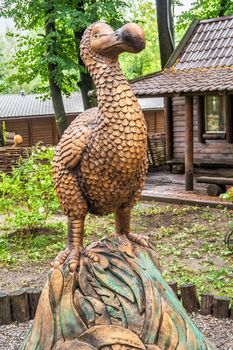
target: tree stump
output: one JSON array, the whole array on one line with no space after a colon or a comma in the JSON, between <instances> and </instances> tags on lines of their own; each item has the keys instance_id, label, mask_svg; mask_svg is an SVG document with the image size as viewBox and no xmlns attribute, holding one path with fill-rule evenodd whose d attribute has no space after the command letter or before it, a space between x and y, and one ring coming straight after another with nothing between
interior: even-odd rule
<instances>
[{"instance_id":1,"label":"tree stump","mask_svg":"<svg viewBox=\"0 0 233 350\"><path fill-rule=\"evenodd\" d=\"M19 350L35 350L39 349L54 350L72 350L76 349L87 350L115 349L140 350L169 350L174 349L191 350L214 350L215 348L202 334L192 321L171 289L161 275L157 261L157 257L153 249L140 246L120 237L106 238L89 246L90 256L94 254L99 259L95 262L85 255L81 255L79 267L76 272L70 272L67 264L61 268L53 269L49 272L48 280L39 301L33 326Z\"/></svg>"},{"instance_id":2,"label":"tree stump","mask_svg":"<svg viewBox=\"0 0 233 350\"><path fill-rule=\"evenodd\" d=\"M34 319L36 311L36 310L40 296L42 291L41 288L30 288L26 290L27 294L29 307L29 317L30 319Z\"/></svg>"},{"instance_id":3,"label":"tree stump","mask_svg":"<svg viewBox=\"0 0 233 350\"><path fill-rule=\"evenodd\" d=\"M170 281L168 284L169 286L173 291L177 297L178 298L179 298L178 287L178 286L177 282L173 281Z\"/></svg>"},{"instance_id":4,"label":"tree stump","mask_svg":"<svg viewBox=\"0 0 233 350\"><path fill-rule=\"evenodd\" d=\"M206 293L201 295L201 314L203 315L207 315L212 314L213 310L213 300L214 296L212 294Z\"/></svg>"},{"instance_id":5,"label":"tree stump","mask_svg":"<svg viewBox=\"0 0 233 350\"><path fill-rule=\"evenodd\" d=\"M209 184L207 187L207 194L210 196L218 196L226 191L226 187L225 185Z\"/></svg>"},{"instance_id":6,"label":"tree stump","mask_svg":"<svg viewBox=\"0 0 233 350\"><path fill-rule=\"evenodd\" d=\"M230 303L230 298L219 296L215 296L213 300L213 315L218 318L228 318L230 313L229 307Z\"/></svg>"},{"instance_id":7,"label":"tree stump","mask_svg":"<svg viewBox=\"0 0 233 350\"><path fill-rule=\"evenodd\" d=\"M9 324L11 321L11 312L10 301L10 297L7 293L0 291L0 325L7 324Z\"/></svg>"},{"instance_id":8,"label":"tree stump","mask_svg":"<svg viewBox=\"0 0 233 350\"><path fill-rule=\"evenodd\" d=\"M198 297L196 290L196 287L192 284L191 283L189 284L181 285L180 287L182 304L187 311L191 313L199 310L200 309L200 305Z\"/></svg>"},{"instance_id":9,"label":"tree stump","mask_svg":"<svg viewBox=\"0 0 233 350\"><path fill-rule=\"evenodd\" d=\"M27 295L26 290L22 289L22 290L15 291L10 294L11 309L12 321L23 322L28 321L29 319L29 308Z\"/></svg>"}]
</instances>

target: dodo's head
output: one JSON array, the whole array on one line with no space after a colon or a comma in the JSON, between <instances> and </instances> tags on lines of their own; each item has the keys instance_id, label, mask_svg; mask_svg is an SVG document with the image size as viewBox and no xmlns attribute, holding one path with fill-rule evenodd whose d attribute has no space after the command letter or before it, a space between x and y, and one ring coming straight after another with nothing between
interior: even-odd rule
<instances>
[{"instance_id":1,"label":"dodo's head","mask_svg":"<svg viewBox=\"0 0 233 350\"><path fill-rule=\"evenodd\" d=\"M118 57L120 53L127 52L137 53L145 48L145 39L143 31L138 25L134 23L130 23L126 24L118 30L114 31L109 25L104 22L99 21L93 24L84 32L80 47L81 51L81 56L83 60L86 65L93 59L101 60L105 60L109 59L115 61Z\"/></svg>"}]
</instances>

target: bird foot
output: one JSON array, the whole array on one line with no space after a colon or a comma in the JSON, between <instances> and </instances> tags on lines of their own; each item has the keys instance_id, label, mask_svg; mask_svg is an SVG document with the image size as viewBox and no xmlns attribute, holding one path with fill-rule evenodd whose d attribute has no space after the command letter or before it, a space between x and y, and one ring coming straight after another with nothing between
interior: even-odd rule
<instances>
[{"instance_id":1,"label":"bird foot","mask_svg":"<svg viewBox=\"0 0 233 350\"><path fill-rule=\"evenodd\" d=\"M130 232L126 234L127 239L134 243L135 243L144 247L149 247L149 237L136 234L134 234Z\"/></svg>"},{"instance_id":2,"label":"bird foot","mask_svg":"<svg viewBox=\"0 0 233 350\"><path fill-rule=\"evenodd\" d=\"M85 250L83 253L85 257L89 258L90 259L94 262L99 262L100 260L100 256L91 250Z\"/></svg>"},{"instance_id":3,"label":"bird foot","mask_svg":"<svg viewBox=\"0 0 233 350\"><path fill-rule=\"evenodd\" d=\"M80 255L80 249L78 248L73 249L67 248L65 250L60 252L53 262L52 265L55 269L57 268L61 268L64 264L67 260L68 262L70 272L72 272L76 271L79 265Z\"/></svg>"}]
</instances>

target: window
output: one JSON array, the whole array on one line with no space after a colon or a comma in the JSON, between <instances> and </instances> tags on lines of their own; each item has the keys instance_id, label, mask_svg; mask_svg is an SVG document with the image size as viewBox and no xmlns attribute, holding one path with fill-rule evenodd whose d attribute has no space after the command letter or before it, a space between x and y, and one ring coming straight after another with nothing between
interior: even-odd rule
<instances>
[{"instance_id":1,"label":"window","mask_svg":"<svg viewBox=\"0 0 233 350\"><path fill-rule=\"evenodd\" d=\"M226 131L226 100L224 96L218 96L212 95L214 96L206 96L205 101L205 132L209 134L212 133L214 134L219 133L225 133Z\"/></svg>"}]
</instances>

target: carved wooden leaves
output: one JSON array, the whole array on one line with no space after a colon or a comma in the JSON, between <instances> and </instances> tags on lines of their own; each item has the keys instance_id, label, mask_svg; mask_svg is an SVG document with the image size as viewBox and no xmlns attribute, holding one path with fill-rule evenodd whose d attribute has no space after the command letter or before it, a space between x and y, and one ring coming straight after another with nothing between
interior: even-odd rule
<instances>
[{"instance_id":1,"label":"carved wooden leaves","mask_svg":"<svg viewBox=\"0 0 233 350\"><path fill-rule=\"evenodd\" d=\"M40 349L47 350L54 349L58 350L75 349L91 350L95 349L112 350L143 349L154 350L211 350L215 349L204 337L191 320L173 292L163 279L158 268L156 256L152 249L129 244L130 248L125 246L119 238L104 239L90 248L94 253L100 255L99 263L93 263L90 259L83 256L81 259L80 268L77 274L69 273L66 266L61 270L55 270L51 272L48 283L43 291L32 330L21 350L33 350Z\"/></svg>"}]
</instances>

